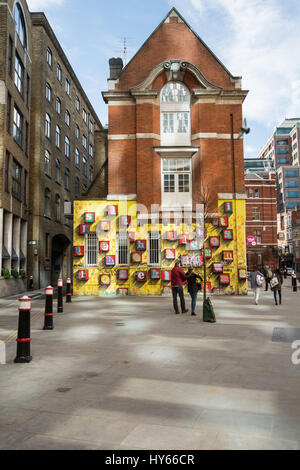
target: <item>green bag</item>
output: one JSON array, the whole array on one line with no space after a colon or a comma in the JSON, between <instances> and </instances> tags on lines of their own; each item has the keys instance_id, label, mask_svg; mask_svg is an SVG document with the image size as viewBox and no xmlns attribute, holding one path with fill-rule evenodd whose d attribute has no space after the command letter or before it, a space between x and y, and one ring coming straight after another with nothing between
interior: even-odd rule
<instances>
[{"instance_id":1,"label":"green bag","mask_svg":"<svg viewBox=\"0 0 300 470\"><path fill-rule=\"evenodd\" d=\"M204 322L208 322L215 323L216 321L216 320L212 304L210 298L207 298L203 303L203 320Z\"/></svg>"}]
</instances>

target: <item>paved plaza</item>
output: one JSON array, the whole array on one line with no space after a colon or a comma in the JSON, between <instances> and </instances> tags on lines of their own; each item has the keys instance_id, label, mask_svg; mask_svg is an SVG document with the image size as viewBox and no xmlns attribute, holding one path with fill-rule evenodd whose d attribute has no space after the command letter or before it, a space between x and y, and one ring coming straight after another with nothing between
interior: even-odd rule
<instances>
[{"instance_id":1,"label":"paved plaza","mask_svg":"<svg viewBox=\"0 0 300 470\"><path fill-rule=\"evenodd\" d=\"M32 300L31 325L31 353L34 359L28 364L15 364L18 303L16 299L0 299L0 339L6 342L6 365L0 365L0 449L56 450L70 450L117 449L121 450L160 449L192 450L211 449L300 449L300 366L292 363L292 341L300 337L300 292L291 292L289 277L283 287L283 305L275 306L272 292L262 292L260 305L254 306L252 292L242 297L220 296L211 297L218 323L202 323L201 303L198 299L198 314L195 318L187 314L174 315L170 297L120 297L114 298L74 297L71 304L64 304L64 313L56 313L56 299L54 303L54 331L44 331L44 299L37 297Z\"/></svg>"}]
</instances>

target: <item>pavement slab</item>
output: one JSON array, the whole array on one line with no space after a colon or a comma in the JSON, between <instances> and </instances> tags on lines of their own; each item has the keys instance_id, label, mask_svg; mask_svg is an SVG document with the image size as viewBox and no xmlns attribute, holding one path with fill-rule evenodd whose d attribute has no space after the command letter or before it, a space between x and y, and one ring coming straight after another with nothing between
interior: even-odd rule
<instances>
[{"instance_id":1,"label":"pavement slab","mask_svg":"<svg viewBox=\"0 0 300 470\"><path fill-rule=\"evenodd\" d=\"M275 306L272 292L261 292L259 306L254 305L252 292L247 296L212 296L217 324L203 323L201 310L202 300L198 297L197 316L187 314L173 315L171 297L72 297L72 304L64 304L64 313L56 313L56 298L54 302L54 330L44 331L44 298L37 294L32 300L31 323L31 362L27 364L15 364L18 317L18 302L16 298L0 299L0 340L5 341L7 364L0 366L0 449L53 450L84 450L109 449L114 450L167 449L213 450L238 449L300 449L300 409L299 404L300 366L292 362L293 350L291 340L296 338L300 327L299 303L300 293L292 293L288 278L283 286L283 305ZM280 334L284 341L274 341L274 332Z\"/></svg>"}]
</instances>

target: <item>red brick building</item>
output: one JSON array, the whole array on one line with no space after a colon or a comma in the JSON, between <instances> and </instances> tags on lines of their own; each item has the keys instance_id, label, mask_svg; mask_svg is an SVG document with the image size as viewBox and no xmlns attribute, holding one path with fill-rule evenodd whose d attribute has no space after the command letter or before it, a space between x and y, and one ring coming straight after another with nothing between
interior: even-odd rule
<instances>
[{"instance_id":1,"label":"red brick building","mask_svg":"<svg viewBox=\"0 0 300 470\"><path fill-rule=\"evenodd\" d=\"M255 265L262 266L278 266L278 251L277 228L277 198L276 173L262 173L249 173L245 175L245 184L247 196L246 205L246 231L247 261L248 269L252 270ZM248 238L252 236L255 238L255 245L251 244Z\"/></svg>"},{"instance_id":2,"label":"red brick building","mask_svg":"<svg viewBox=\"0 0 300 470\"><path fill-rule=\"evenodd\" d=\"M173 8L125 67L119 58L110 59L110 76L107 90L101 94L108 105L108 193L105 200L74 201L74 240L76 257L74 261L74 293L81 295L112 295L123 292L135 295L163 294L170 291L169 273L176 259L180 259L183 267L194 266L203 274L203 259L207 258L208 285L210 290L230 294L247 292L245 238L245 197L242 127L242 104L248 92L241 88L241 77L234 77L184 20L177 10ZM198 206L203 202L204 191L209 193L205 215L205 231ZM106 255L97 252L99 243L105 247ZM129 206L131 211L129 216L124 212Z\"/></svg>"},{"instance_id":3,"label":"red brick building","mask_svg":"<svg viewBox=\"0 0 300 470\"><path fill-rule=\"evenodd\" d=\"M108 179L108 198L112 199L120 195L131 195L150 210L150 204L170 205L161 185L162 177L161 161L163 156L169 156L171 152L182 157L192 157L190 195L183 201L194 206L199 200L201 181L213 183L216 211L218 193L244 194L244 178L243 139L236 139L242 126L242 104L247 94L241 87L241 77L234 77L191 28L174 8L173 8L124 69L118 60L111 60L111 72L108 91L103 93L104 100L109 106L108 152L109 156ZM162 91L170 83L175 83L187 92L187 102L177 105L169 100L168 89L163 97ZM187 132L171 134L171 111L175 111L173 117L176 121L179 112L187 121L174 123L186 127ZM231 113L233 117L234 149L235 167L233 172L231 132ZM171 144L172 150L166 149Z\"/></svg>"}]
</instances>

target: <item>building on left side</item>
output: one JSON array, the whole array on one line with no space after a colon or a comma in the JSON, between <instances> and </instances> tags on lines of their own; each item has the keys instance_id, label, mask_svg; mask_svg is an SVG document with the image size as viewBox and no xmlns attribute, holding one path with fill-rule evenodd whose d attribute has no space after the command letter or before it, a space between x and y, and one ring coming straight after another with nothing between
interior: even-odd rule
<instances>
[{"instance_id":1,"label":"building on left side","mask_svg":"<svg viewBox=\"0 0 300 470\"><path fill-rule=\"evenodd\" d=\"M29 178L29 157L31 86L32 65L31 22L29 10L25 1L8 0L0 3L0 182L0 289L0 296L12 294L24 290L26 281L24 277L27 269L28 184Z\"/></svg>"},{"instance_id":2,"label":"building on left side","mask_svg":"<svg viewBox=\"0 0 300 470\"><path fill-rule=\"evenodd\" d=\"M74 199L89 194L89 197L95 193L100 197L106 194L106 151L107 131L103 127L78 78L44 14L30 12L25 0L9 0L0 4L0 254L0 297L18 293L27 290L29 277L33 276L33 288L42 288L49 284L56 285L58 278L72 276L72 251L73 239L72 206Z\"/></svg>"}]
</instances>

